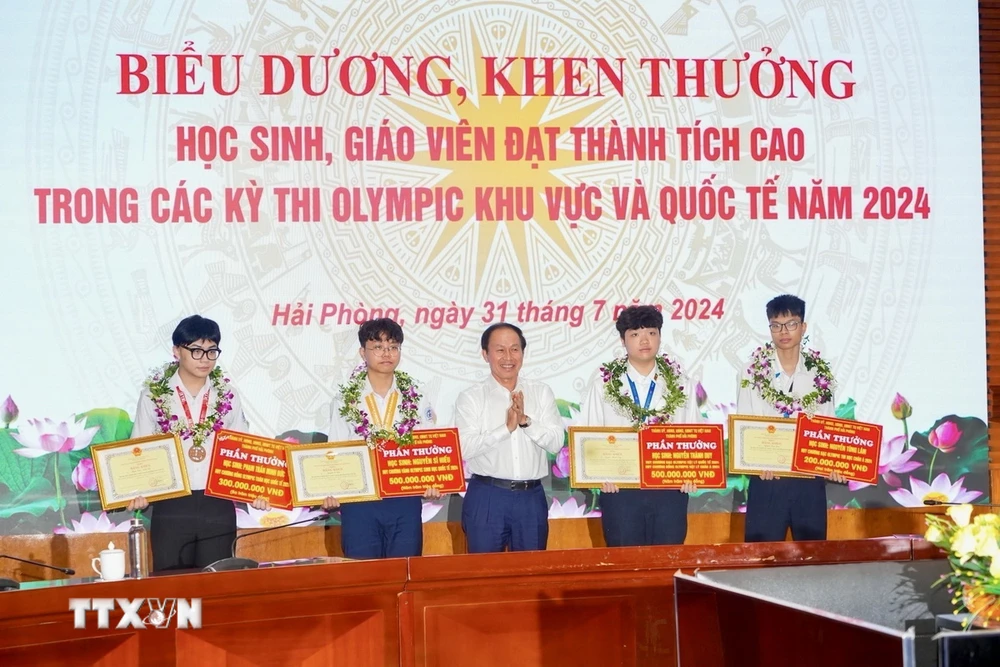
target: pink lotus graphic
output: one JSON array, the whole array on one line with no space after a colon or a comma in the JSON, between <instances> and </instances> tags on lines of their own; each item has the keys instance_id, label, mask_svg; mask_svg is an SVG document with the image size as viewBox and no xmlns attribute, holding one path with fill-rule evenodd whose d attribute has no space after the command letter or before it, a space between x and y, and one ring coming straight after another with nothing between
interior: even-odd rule
<instances>
[{"instance_id":1,"label":"pink lotus graphic","mask_svg":"<svg viewBox=\"0 0 1000 667\"><path fill-rule=\"evenodd\" d=\"M79 520L72 520L73 529L62 526L56 527L53 532L61 535L74 534L108 533L117 532L128 532L129 528L129 520L116 524L109 519L106 512L103 512L97 517L88 512L83 512Z\"/></svg>"},{"instance_id":2,"label":"pink lotus graphic","mask_svg":"<svg viewBox=\"0 0 1000 667\"><path fill-rule=\"evenodd\" d=\"M697 382L695 389L695 396L697 407L700 409L705 406L708 401L708 395L701 382Z\"/></svg>"},{"instance_id":3,"label":"pink lotus graphic","mask_svg":"<svg viewBox=\"0 0 1000 667\"><path fill-rule=\"evenodd\" d=\"M585 504L580 505L574 496L561 503L557 499L553 498L549 511L549 519L595 518L599 518L601 514L600 510L596 510L588 512Z\"/></svg>"},{"instance_id":4,"label":"pink lotus graphic","mask_svg":"<svg viewBox=\"0 0 1000 667\"><path fill-rule=\"evenodd\" d=\"M920 462L910 460L917 452L916 448L906 449L906 442L904 436L897 436L882 443L880 454L878 472L887 484L896 487L902 486L902 481L898 475L910 472L920 467Z\"/></svg>"},{"instance_id":5,"label":"pink lotus graphic","mask_svg":"<svg viewBox=\"0 0 1000 667\"><path fill-rule=\"evenodd\" d=\"M554 463L552 467L552 475L557 478L566 478L570 476L570 466L569 451L568 446L562 448L557 455Z\"/></svg>"},{"instance_id":6,"label":"pink lotus graphic","mask_svg":"<svg viewBox=\"0 0 1000 667\"><path fill-rule=\"evenodd\" d=\"M85 419L56 422L47 418L43 420L33 419L27 421L28 426L11 435L23 447L14 450L15 453L28 458L35 458L54 453L62 453L86 449L99 429L98 425L87 429Z\"/></svg>"},{"instance_id":7,"label":"pink lotus graphic","mask_svg":"<svg viewBox=\"0 0 1000 667\"><path fill-rule=\"evenodd\" d=\"M880 450L878 473L886 483L895 488L901 487L903 483L898 475L911 472L921 467L921 462L911 460L918 452L916 448L905 449L905 436L898 436L883 441ZM849 490L856 491L873 485L854 481L848 483Z\"/></svg>"},{"instance_id":8,"label":"pink lotus graphic","mask_svg":"<svg viewBox=\"0 0 1000 667\"><path fill-rule=\"evenodd\" d=\"M97 490L97 483L96 476L92 459L88 458L80 461L72 472L72 480L75 486L78 491L93 491Z\"/></svg>"},{"instance_id":9,"label":"pink lotus graphic","mask_svg":"<svg viewBox=\"0 0 1000 667\"><path fill-rule=\"evenodd\" d=\"M964 489L964 476L959 478L953 484L946 473L939 473L930 485L912 476L909 478L910 490L901 488L888 492L893 499L903 507L923 507L925 500L954 503L969 503L981 496L983 492Z\"/></svg>"},{"instance_id":10,"label":"pink lotus graphic","mask_svg":"<svg viewBox=\"0 0 1000 667\"><path fill-rule=\"evenodd\" d=\"M0 422L3 422L5 428L9 428L10 424L17 419L19 412L18 407L9 394L1 406L0 404Z\"/></svg>"},{"instance_id":11,"label":"pink lotus graphic","mask_svg":"<svg viewBox=\"0 0 1000 667\"><path fill-rule=\"evenodd\" d=\"M310 518L319 519L325 516L323 512L311 510L304 507L295 508L291 510L285 510L274 508L267 510L258 510L248 504L246 509L236 508L237 528L252 529L274 527L287 525L299 521L303 521ZM297 527L309 527L312 523L302 523Z\"/></svg>"},{"instance_id":12,"label":"pink lotus graphic","mask_svg":"<svg viewBox=\"0 0 1000 667\"><path fill-rule=\"evenodd\" d=\"M904 420L911 416L913 411L912 407L906 399L901 394L897 393L891 404L891 411L895 419Z\"/></svg>"},{"instance_id":13,"label":"pink lotus graphic","mask_svg":"<svg viewBox=\"0 0 1000 667\"><path fill-rule=\"evenodd\" d=\"M950 421L945 421L932 431L928 437L930 444L945 454L952 452L963 434L956 424Z\"/></svg>"}]
</instances>

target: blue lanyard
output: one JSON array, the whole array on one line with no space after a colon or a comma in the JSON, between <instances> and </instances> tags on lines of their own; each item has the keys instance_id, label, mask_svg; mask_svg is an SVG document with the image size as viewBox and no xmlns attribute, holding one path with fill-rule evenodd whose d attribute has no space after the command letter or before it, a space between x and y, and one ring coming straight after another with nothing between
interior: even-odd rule
<instances>
[{"instance_id":1,"label":"blue lanyard","mask_svg":"<svg viewBox=\"0 0 1000 667\"><path fill-rule=\"evenodd\" d=\"M639 398L636 385L626 373L626 378L628 382L633 400L637 406L640 404ZM653 397L655 386L655 382L650 382L649 388L643 408L645 410L649 410Z\"/></svg>"}]
</instances>

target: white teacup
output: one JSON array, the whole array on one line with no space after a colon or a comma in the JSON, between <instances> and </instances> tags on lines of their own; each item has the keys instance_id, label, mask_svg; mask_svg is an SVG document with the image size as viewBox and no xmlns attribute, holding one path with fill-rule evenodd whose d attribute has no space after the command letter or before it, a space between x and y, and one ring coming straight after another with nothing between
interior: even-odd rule
<instances>
[{"instance_id":1,"label":"white teacup","mask_svg":"<svg viewBox=\"0 0 1000 667\"><path fill-rule=\"evenodd\" d=\"M92 559L92 567L102 580L107 581L113 581L120 580L125 578L125 566L126 562L124 550L115 548L113 542L108 544L108 549L101 551L98 557Z\"/></svg>"}]
</instances>

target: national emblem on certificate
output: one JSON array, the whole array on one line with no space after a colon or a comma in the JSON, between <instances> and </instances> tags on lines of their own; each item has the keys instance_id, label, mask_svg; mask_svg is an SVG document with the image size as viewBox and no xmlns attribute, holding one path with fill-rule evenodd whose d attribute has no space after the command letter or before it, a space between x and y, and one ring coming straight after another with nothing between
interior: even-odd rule
<instances>
[{"instance_id":1,"label":"national emblem on certificate","mask_svg":"<svg viewBox=\"0 0 1000 667\"><path fill-rule=\"evenodd\" d=\"M286 451L293 507L320 505L327 496L334 496L342 504L347 503L378 500L380 496L377 483L374 453L364 441L340 442L289 446Z\"/></svg>"},{"instance_id":2,"label":"national emblem on certificate","mask_svg":"<svg viewBox=\"0 0 1000 667\"><path fill-rule=\"evenodd\" d=\"M811 477L811 475L796 474L791 471L796 439L796 419L789 419L742 415L729 415L729 445L728 470L730 474L758 475L765 471L769 471L784 477Z\"/></svg>"},{"instance_id":3,"label":"national emblem on certificate","mask_svg":"<svg viewBox=\"0 0 1000 667\"><path fill-rule=\"evenodd\" d=\"M622 488L640 488L640 457L637 430L625 427L580 427L572 426L568 429L570 464L570 486L574 488L596 488L607 482L613 483Z\"/></svg>"},{"instance_id":4,"label":"national emblem on certificate","mask_svg":"<svg viewBox=\"0 0 1000 667\"><path fill-rule=\"evenodd\" d=\"M176 434L165 434L91 446L91 455L103 510L111 510L127 506L134 497L142 496L151 502L190 495L191 491L180 442Z\"/></svg>"}]
</instances>

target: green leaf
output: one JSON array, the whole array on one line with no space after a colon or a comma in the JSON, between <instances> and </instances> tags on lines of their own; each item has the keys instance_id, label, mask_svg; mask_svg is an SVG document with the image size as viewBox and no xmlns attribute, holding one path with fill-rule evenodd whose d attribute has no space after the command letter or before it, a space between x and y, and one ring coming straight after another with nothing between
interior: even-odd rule
<instances>
[{"instance_id":1,"label":"green leaf","mask_svg":"<svg viewBox=\"0 0 1000 667\"><path fill-rule=\"evenodd\" d=\"M566 419L570 419L574 417L574 413L579 413L580 409L579 404L570 402L563 399L557 399L556 402L561 416Z\"/></svg>"},{"instance_id":2,"label":"green leaf","mask_svg":"<svg viewBox=\"0 0 1000 667\"><path fill-rule=\"evenodd\" d=\"M837 406L835 414L837 418L852 420L856 420L855 413L856 402L853 398L849 398L846 402Z\"/></svg>"},{"instance_id":3,"label":"green leaf","mask_svg":"<svg viewBox=\"0 0 1000 667\"><path fill-rule=\"evenodd\" d=\"M98 444L112 442L116 442L130 438L133 424L127 412L118 408L102 408L89 411L79 416L86 416L86 427L91 428L95 426L99 427L90 444Z\"/></svg>"},{"instance_id":4,"label":"green leaf","mask_svg":"<svg viewBox=\"0 0 1000 667\"><path fill-rule=\"evenodd\" d=\"M86 449L56 454L58 463L58 473L61 479L65 481L62 487L64 494L68 488L71 493L77 491L72 481L72 474L80 461L91 456L89 448Z\"/></svg>"},{"instance_id":5,"label":"green leaf","mask_svg":"<svg viewBox=\"0 0 1000 667\"><path fill-rule=\"evenodd\" d=\"M12 434L18 431L3 429L0 433L0 481L15 495L23 492L29 485L33 479L43 477L48 463L48 455L32 459L14 453L15 449L21 448L21 444L14 439Z\"/></svg>"},{"instance_id":6,"label":"green leaf","mask_svg":"<svg viewBox=\"0 0 1000 667\"><path fill-rule=\"evenodd\" d=\"M912 433L911 444L919 449L913 459L925 464L925 468L914 473L918 475L922 472L926 477L926 467L937 450L929 441L929 434L943 423L949 421L954 423L962 433L951 452L938 451L935 459L932 474L935 477L942 472L946 472L953 483L960 476L972 474L984 476L988 474L989 453L987 436L988 432L987 425L978 417L961 417L954 415L948 415L937 420L929 430ZM988 487L988 481L983 488L965 486L981 491Z\"/></svg>"},{"instance_id":7,"label":"green leaf","mask_svg":"<svg viewBox=\"0 0 1000 667\"><path fill-rule=\"evenodd\" d=\"M850 509L862 509L862 505L860 503L857 498L853 498L850 502L845 505L845 508Z\"/></svg>"},{"instance_id":8,"label":"green leaf","mask_svg":"<svg viewBox=\"0 0 1000 667\"><path fill-rule=\"evenodd\" d=\"M731 491L736 491L744 493L749 489L749 477L745 475L727 475L727 483L726 492Z\"/></svg>"},{"instance_id":9,"label":"green leaf","mask_svg":"<svg viewBox=\"0 0 1000 667\"><path fill-rule=\"evenodd\" d=\"M37 477L32 479L26 488L18 494L0 501L0 518L7 519L16 514L26 513L37 517L48 511L57 511L62 508L56 498L55 489L50 481L43 477ZM64 499L61 506L65 506Z\"/></svg>"}]
</instances>

